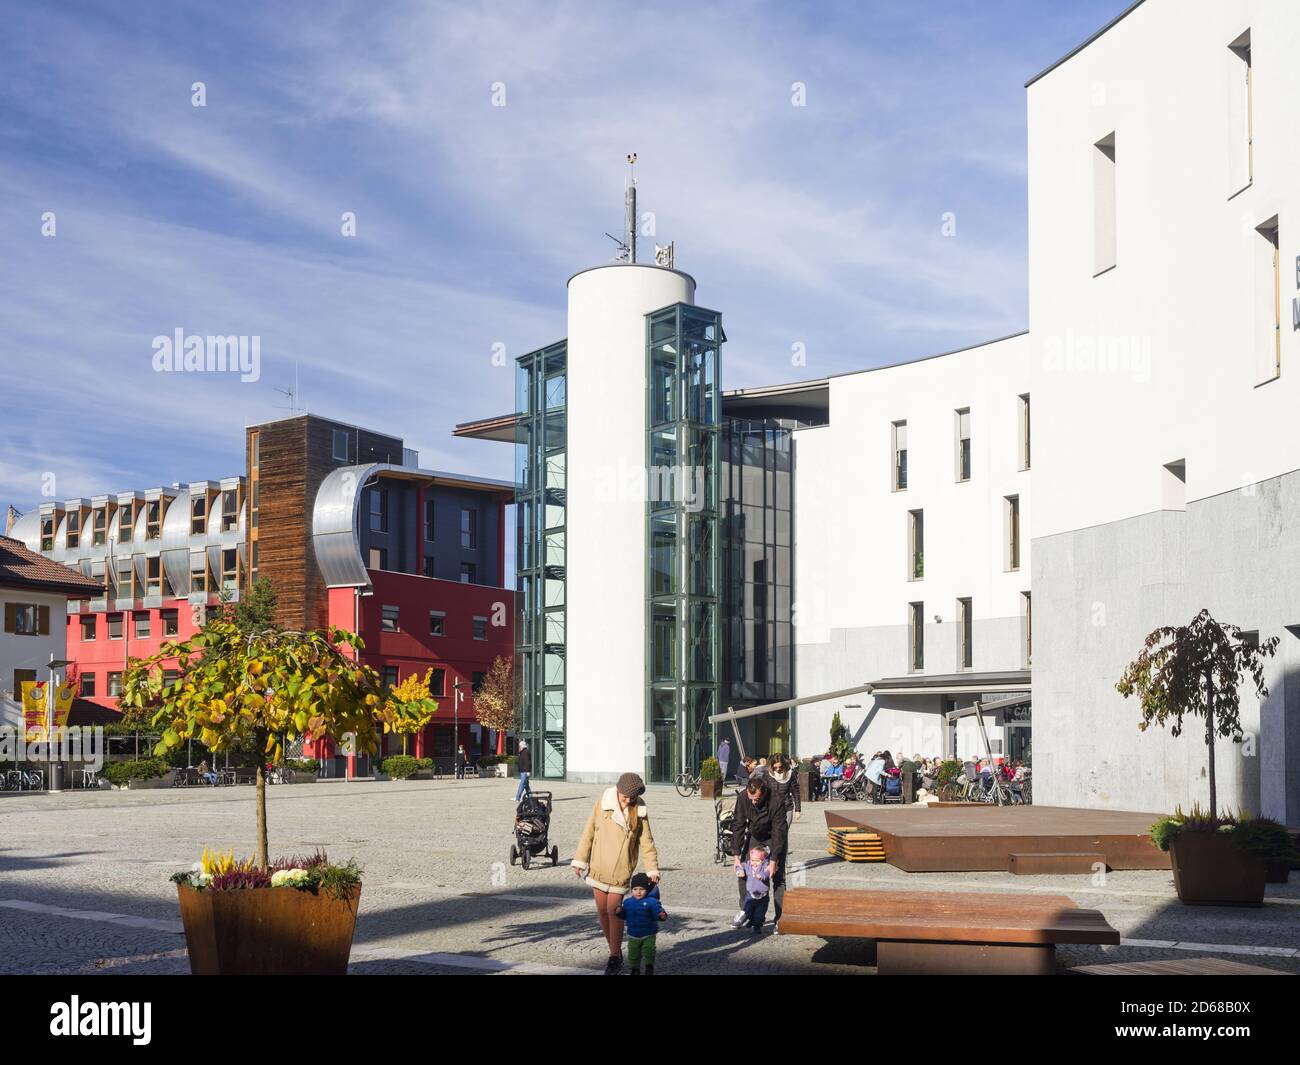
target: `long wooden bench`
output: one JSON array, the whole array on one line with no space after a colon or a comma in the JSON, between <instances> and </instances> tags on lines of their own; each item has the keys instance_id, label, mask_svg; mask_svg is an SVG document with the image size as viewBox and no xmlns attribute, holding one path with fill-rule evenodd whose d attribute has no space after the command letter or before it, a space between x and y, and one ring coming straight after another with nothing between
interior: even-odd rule
<instances>
[{"instance_id":1,"label":"long wooden bench","mask_svg":"<svg viewBox=\"0 0 1300 1065\"><path fill-rule=\"evenodd\" d=\"M780 924L780 933L835 938L860 938L876 941L877 971L883 975L972 974L1049 974L1055 972L1055 948L1058 943L1118 945L1121 937L1099 911L1079 908L1068 897L1031 894L821 889L799 888L786 892Z\"/></svg>"},{"instance_id":2,"label":"long wooden bench","mask_svg":"<svg viewBox=\"0 0 1300 1065\"><path fill-rule=\"evenodd\" d=\"M1290 975L1282 971L1223 959L1205 957L1201 958L1138 962L1097 964L1073 967L1069 972L1087 975L1194 975L1227 976Z\"/></svg>"}]
</instances>

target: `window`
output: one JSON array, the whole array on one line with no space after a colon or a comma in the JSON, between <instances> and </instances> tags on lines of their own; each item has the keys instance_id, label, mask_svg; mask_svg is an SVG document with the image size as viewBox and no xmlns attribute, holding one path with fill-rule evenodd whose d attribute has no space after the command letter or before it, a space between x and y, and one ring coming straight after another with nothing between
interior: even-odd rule
<instances>
[{"instance_id":1,"label":"window","mask_svg":"<svg viewBox=\"0 0 1300 1065\"><path fill-rule=\"evenodd\" d=\"M1032 603L1031 592L1025 590L1021 595L1022 655L1025 668L1032 666Z\"/></svg>"},{"instance_id":2,"label":"window","mask_svg":"<svg viewBox=\"0 0 1300 1065\"><path fill-rule=\"evenodd\" d=\"M161 595L162 587L162 565L160 556L154 556L146 559L146 594L152 596Z\"/></svg>"},{"instance_id":3,"label":"window","mask_svg":"<svg viewBox=\"0 0 1300 1065\"><path fill-rule=\"evenodd\" d=\"M461 563L460 570L460 583L466 583L473 584L477 583L477 566L472 563Z\"/></svg>"},{"instance_id":4,"label":"window","mask_svg":"<svg viewBox=\"0 0 1300 1065\"><path fill-rule=\"evenodd\" d=\"M435 500L432 498L426 498L424 506L424 540L427 542L435 542Z\"/></svg>"},{"instance_id":5,"label":"window","mask_svg":"<svg viewBox=\"0 0 1300 1065\"><path fill-rule=\"evenodd\" d=\"M221 524L221 531L225 532L237 529L238 519L238 492L234 490L227 490L222 493L221 500L222 509Z\"/></svg>"},{"instance_id":6,"label":"window","mask_svg":"<svg viewBox=\"0 0 1300 1065\"><path fill-rule=\"evenodd\" d=\"M123 638L123 614L119 613L106 614L107 632L109 640L119 640Z\"/></svg>"},{"instance_id":7,"label":"window","mask_svg":"<svg viewBox=\"0 0 1300 1065\"><path fill-rule=\"evenodd\" d=\"M41 552L52 551L54 546L54 518L51 516L41 518Z\"/></svg>"},{"instance_id":8,"label":"window","mask_svg":"<svg viewBox=\"0 0 1300 1065\"><path fill-rule=\"evenodd\" d=\"M92 522L92 545L101 546L106 543L107 523L107 507L98 507L93 511Z\"/></svg>"},{"instance_id":9,"label":"window","mask_svg":"<svg viewBox=\"0 0 1300 1065\"><path fill-rule=\"evenodd\" d=\"M907 421L900 421L892 423L893 447L893 490L897 491L906 490L908 481L907 455Z\"/></svg>"},{"instance_id":10,"label":"window","mask_svg":"<svg viewBox=\"0 0 1300 1065\"><path fill-rule=\"evenodd\" d=\"M13 603L6 603L4 608L5 616L4 631L19 636L49 635L49 607L35 604Z\"/></svg>"},{"instance_id":11,"label":"window","mask_svg":"<svg viewBox=\"0 0 1300 1065\"><path fill-rule=\"evenodd\" d=\"M370 493L370 531L386 533L388 529L388 493L386 488L373 487Z\"/></svg>"},{"instance_id":12,"label":"window","mask_svg":"<svg viewBox=\"0 0 1300 1065\"><path fill-rule=\"evenodd\" d=\"M1006 569L1012 571L1019 570L1021 542L1020 535L1020 504L1018 495L1005 497L1006 511L1006 520L1007 548Z\"/></svg>"},{"instance_id":13,"label":"window","mask_svg":"<svg viewBox=\"0 0 1300 1065\"><path fill-rule=\"evenodd\" d=\"M399 682L398 673L398 668L393 666L382 666L381 676L383 688L387 690L397 686Z\"/></svg>"},{"instance_id":14,"label":"window","mask_svg":"<svg viewBox=\"0 0 1300 1065\"><path fill-rule=\"evenodd\" d=\"M917 672L924 669L924 604L920 602L909 603L909 641L910 645L909 666L910 671Z\"/></svg>"},{"instance_id":15,"label":"window","mask_svg":"<svg viewBox=\"0 0 1300 1065\"><path fill-rule=\"evenodd\" d=\"M80 511L75 509L68 512L66 518L66 548L74 548L79 546L80 526Z\"/></svg>"},{"instance_id":16,"label":"window","mask_svg":"<svg viewBox=\"0 0 1300 1065\"><path fill-rule=\"evenodd\" d=\"M332 456L334 461L346 463L349 459L349 431L335 428L332 432Z\"/></svg>"},{"instance_id":17,"label":"window","mask_svg":"<svg viewBox=\"0 0 1300 1065\"><path fill-rule=\"evenodd\" d=\"M250 554L250 581L255 582L258 576L259 560L260 554L258 541L255 538L251 543L249 548Z\"/></svg>"},{"instance_id":18,"label":"window","mask_svg":"<svg viewBox=\"0 0 1300 1065\"><path fill-rule=\"evenodd\" d=\"M28 669L15 669L13 675L14 679L13 688L13 697L16 701L21 700L22 694L22 686L24 682L30 682L35 683L37 679L36 671Z\"/></svg>"},{"instance_id":19,"label":"window","mask_svg":"<svg viewBox=\"0 0 1300 1065\"><path fill-rule=\"evenodd\" d=\"M472 631L473 639L478 640L487 640L487 617L475 616L472 621Z\"/></svg>"},{"instance_id":20,"label":"window","mask_svg":"<svg viewBox=\"0 0 1300 1065\"><path fill-rule=\"evenodd\" d=\"M119 542L125 544L132 541L135 512L135 502L129 502L119 506L118 514L119 516L118 537Z\"/></svg>"},{"instance_id":21,"label":"window","mask_svg":"<svg viewBox=\"0 0 1300 1065\"><path fill-rule=\"evenodd\" d=\"M1021 394L1019 398L1019 444L1020 470L1027 470L1031 468L1031 429L1030 394Z\"/></svg>"},{"instance_id":22,"label":"window","mask_svg":"<svg viewBox=\"0 0 1300 1065\"><path fill-rule=\"evenodd\" d=\"M97 634L97 618L93 615L80 618L80 637L82 642L95 642Z\"/></svg>"},{"instance_id":23,"label":"window","mask_svg":"<svg viewBox=\"0 0 1300 1065\"><path fill-rule=\"evenodd\" d=\"M461 513L460 536L461 548L466 549L477 549L477 511L463 507Z\"/></svg>"},{"instance_id":24,"label":"window","mask_svg":"<svg viewBox=\"0 0 1300 1065\"><path fill-rule=\"evenodd\" d=\"M180 675L179 670L173 669L164 669L162 676L162 681L164 688L171 686L179 679Z\"/></svg>"},{"instance_id":25,"label":"window","mask_svg":"<svg viewBox=\"0 0 1300 1065\"><path fill-rule=\"evenodd\" d=\"M122 687L121 683L122 677L122 672L109 672L107 675L107 695L110 697L117 697L121 695Z\"/></svg>"},{"instance_id":26,"label":"window","mask_svg":"<svg viewBox=\"0 0 1300 1065\"><path fill-rule=\"evenodd\" d=\"M206 531L207 496L205 492L194 496L191 500L191 535L203 535Z\"/></svg>"},{"instance_id":27,"label":"window","mask_svg":"<svg viewBox=\"0 0 1300 1065\"><path fill-rule=\"evenodd\" d=\"M924 518L922 510L908 511L909 537L909 560L908 579L914 581L924 579Z\"/></svg>"},{"instance_id":28,"label":"window","mask_svg":"<svg viewBox=\"0 0 1300 1065\"><path fill-rule=\"evenodd\" d=\"M1279 220L1275 215L1271 220L1259 226L1256 231L1260 239L1255 242L1254 286L1255 290L1255 344L1257 352L1256 384L1276 379L1280 374L1282 341L1282 298Z\"/></svg>"},{"instance_id":29,"label":"window","mask_svg":"<svg viewBox=\"0 0 1300 1065\"><path fill-rule=\"evenodd\" d=\"M1094 263L1094 277L1117 266L1117 204L1116 181L1116 136L1112 132L1094 145L1093 158Z\"/></svg>"},{"instance_id":30,"label":"window","mask_svg":"<svg viewBox=\"0 0 1300 1065\"><path fill-rule=\"evenodd\" d=\"M379 548L370 548L369 555L370 560L369 565L369 569L387 570L388 566L388 554L387 549Z\"/></svg>"},{"instance_id":31,"label":"window","mask_svg":"<svg viewBox=\"0 0 1300 1065\"><path fill-rule=\"evenodd\" d=\"M80 675L80 696L83 698L92 698L96 696L96 674L92 673L85 673Z\"/></svg>"},{"instance_id":32,"label":"window","mask_svg":"<svg viewBox=\"0 0 1300 1065\"><path fill-rule=\"evenodd\" d=\"M151 635L151 616L149 612L138 612L133 615L134 619L134 634L136 638L149 638Z\"/></svg>"},{"instance_id":33,"label":"window","mask_svg":"<svg viewBox=\"0 0 1300 1065\"><path fill-rule=\"evenodd\" d=\"M430 695L437 697L441 697L445 695L445 687L446 672L445 668L434 668L429 683Z\"/></svg>"},{"instance_id":34,"label":"window","mask_svg":"<svg viewBox=\"0 0 1300 1065\"><path fill-rule=\"evenodd\" d=\"M969 408L955 410L956 450L956 481L961 482L969 481L971 477L971 449L970 412Z\"/></svg>"},{"instance_id":35,"label":"window","mask_svg":"<svg viewBox=\"0 0 1300 1065\"><path fill-rule=\"evenodd\" d=\"M472 693L477 695L482 688L487 676L486 672L480 671L476 671L472 673Z\"/></svg>"},{"instance_id":36,"label":"window","mask_svg":"<svg viewBox=\"0 0 1300 1065\"><path fill-rule=\"evenodd\" d=\"M958 622L958 669L967 670L972 668L973 658L973 610L971 598L959 598L957 602Z\"/></svg>"},{"instance_id":37,"label":"window","mask_svg":"<svg viewBox=\"0 0 1300 1065\"><path fill-rule=\"evenodd\" d=\"M202 593L208 591L206 555L202 553L193 553L191 557L191 593Z\"/></svg>"},{"instance_id":38,"label":"window","mask_svg":"<svg viewBox=\"0 0 1300 1065\"><path fill-rule=\"evenodd\" d=\"M179 631L179 613L177 609L164 609L160 611L160 616L162 624L162 636L169 637L177 636Z\"/></svg>"},{"instance_id":39,"label":"window","mask_svg":"<svg viewBox=\"0 0 1300 1065\"><path fill-rule=\"evenodd\" d=\"M238 554L237 549L226 549L221 552L222 564L222 589L226 591L235 591L238 587Z\"/></svg>"},{"instance_id":40,"label":"window","mask_svg":"<svg viewBox=\"0 0 1300 1065\"><path fill-rule=\"evenodd\" d=\"M423 572L425 577L433 579L436 575L436 570L435 557L431 555L425 555L423 562Z\"/></svg>"},{"instance_id":41,"label":"window","mask_svg":"<svg viewBox=\"0 0 1300 1065\"><path fill-rule=\"evenodd\" d=\"M116 595L118 599L130 599L134 598L135 584L134 566L131 557L117 559L117 591Z\"/></svg>"},{"instance_id":42,"label":"window","mask_svg":"<svg viewBox=\"0 0 1300 1065\"><path fill-rule=\"evenodd\" d=\"M258 528L259 518L260 488L260 481L256 479L252 481L251 490L250 527L254 529Z\"/></svg>"},{"instance_id":43,"label":"window","mask_svg":"<svg viewBox=\"0 0 1300 1065\"><path fill-rule=\"evenodd\" d=\"M160 501L155 500L146 503L146 540L160 539L161 534L162 509Z\"/></svg>"},{"instance_id":44,"label":"window","mask_svg":"<svg viewBox=\"0 0 1300 1065\"><path fill-rule=\"evenodd\" d=\"M252 470L258 470L260 463L260 433L254 431L250 436L249 446L251 459L250 464Z\"/></svg>"},{"instance_id":45,"label":"window","mask_svg":"<svg viewBox=\"0 0 1300 1065\"><path fill-rule=\"evenodd\" d=\"M429 631L430 635L440 637L445 635L445 614L440 611L430 611L429 616Z\"/></svg>"},{"instance_id":46,"label":"window","mask_svg":"<svg viewBox=\"0 0 1300 1065\"><path fill-rule=\"evenodd\" d=\"M381 627L383 632L400 632L399 621L400 607L393 605L384 605L381 610L382 620Z\"/></svg>"},{"instance_id":47,"label":"window","mask_svg":"<svg viewBox=\"0 0 1300 1065\"><path fill-rule=\"evenodd\" d=\"M1229 107L1230 118L1229 193L1235 195L1253 182L1253 74L1251 40L1251 33L1249 29L1230 44L1227 59L1231 97Z\"/></svg>"}]
</instances>

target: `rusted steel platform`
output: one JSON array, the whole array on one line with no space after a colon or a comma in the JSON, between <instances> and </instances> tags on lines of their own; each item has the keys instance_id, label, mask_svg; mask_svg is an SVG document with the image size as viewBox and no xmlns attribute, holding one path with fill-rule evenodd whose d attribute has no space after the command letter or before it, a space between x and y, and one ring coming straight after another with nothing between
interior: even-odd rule
<instances>
[{"instance_id":1,"label":"rusted steel platform","mask_svg":"<svg viewBox=\"0 0 1300 1065\"><path fill-rule=\"evenodd\" d=\"M1008 871L1012 855L1082 853L1103 855L1107 867L1114 870L1168 869L1170 857L1152 845L1147 831L1159 815L1152 813L1030 806L1000 807L972 804L959 807L926 808L921 806L848 808L842 812L825 810L828 828L857 827L880 835L887 863L908 872Z\"/></svg>"}]
</instances>

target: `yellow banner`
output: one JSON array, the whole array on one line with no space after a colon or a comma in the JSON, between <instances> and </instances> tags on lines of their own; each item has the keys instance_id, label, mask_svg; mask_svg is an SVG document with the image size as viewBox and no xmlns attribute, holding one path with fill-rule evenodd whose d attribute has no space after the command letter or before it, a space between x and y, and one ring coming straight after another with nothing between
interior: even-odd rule
<instances>
[{"instance_id":1,"label":"yellow banner","mask_svg":"<svg viewBox=\"0 0 1300 1065\"><path fill-rule=\"evenodd\" d=\"M47 715L48 711L46 681L23 681L22 686L22 703L23 707L26 739L29 742L43 742L46 738Z\"/></svg>"},{"instance_id":2,"label":"yellow banner","mask_svg":"<svg viewBox=\"0 0 1300 1065\"><path fill-rule=\"evenodd\" d=\"M72 687L66 683L62 683L55 690L55 728L61 728L67 726L74 695Z\"/></svg>"}]
</instances>

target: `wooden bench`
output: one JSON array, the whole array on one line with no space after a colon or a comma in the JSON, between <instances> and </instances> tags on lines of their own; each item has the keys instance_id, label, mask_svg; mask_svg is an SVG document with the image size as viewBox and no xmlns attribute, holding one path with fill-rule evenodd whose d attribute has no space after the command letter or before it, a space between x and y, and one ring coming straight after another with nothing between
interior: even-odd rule
<instances>
[{"instance_id":1,"label":"wooden bench","mask_svg":"<svg viewBox=\"0 0 1300 1065\"><path fill-rule=\"evenodd\" d=\"M1055 946L1059 943L1118 945L1121 937L1098 910L1078 908L1069 897L1004 893L854 890L797 888L786 892L780 924L781 934L810 935L826 938L861 938L876 941L877 970L881 975L976 974L1049 974L1055 972Z\"/></svg>"},{"instance_id":2,"label":"wooden bench","mask_svg":"<svg viewBox=\"0 0 1300 1065\"><path fill-rule=\"evenodd\" d=\"M1069 972L1090 975L1200 975L1223 976L1290 975L1278 970L1223 959L1201 958L1121 963L1106 963L1072 967Z\"/></svg>"},{"instance_id":3,"label":"wooden bench","mask_svg":"<svg viewBox=\"0 0 1300 1065\"><path fill-rule=\"evenodd\" d=\"M1069 874L1091 874L1099 867L1104 871L1106 867L1106 855L1099 853L1089 853L1044 852L1040 853L1013 853L1009 854L1008 871L1013 874L1022 875Z\"/></svg>"}]
</instances>

